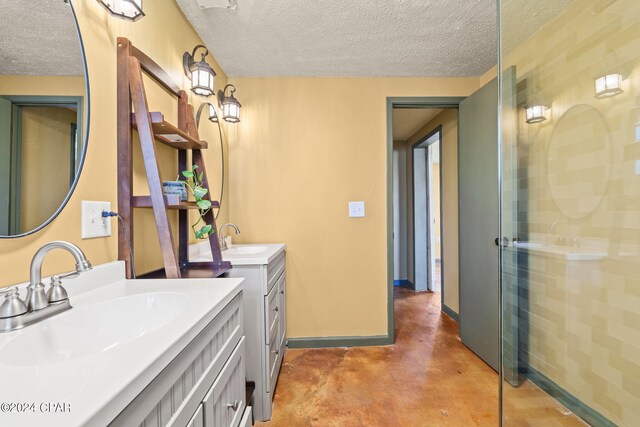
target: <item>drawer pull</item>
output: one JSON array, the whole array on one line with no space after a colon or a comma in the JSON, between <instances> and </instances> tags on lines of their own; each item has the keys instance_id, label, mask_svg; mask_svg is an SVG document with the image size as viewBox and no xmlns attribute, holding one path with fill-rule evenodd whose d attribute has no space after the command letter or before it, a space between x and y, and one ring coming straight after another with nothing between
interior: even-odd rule
<instances>
[{"instance_id":1,"label":"drawer pull","mask_svg":"<svg viewBox=\"0 0 640 427\"><path fill-rule=\"evenodd\" d=\"M279 311L279 307L276 306L274 309L274 311L278 312Z\"/></svg>"},{"instance_id":2,"label":"drawer pull","mask_svg":"<svg viewBox=\"0 0 640 427\"><path fill-rule=\"evenodd\" d=\"M237 400L236 400L232 403L227 403L226 405L228 409L233 409L231 410L235 411L238 409L240 402Z\"/></svg>"},{"instance_id":3,"label":"drawer pull","mask_svg":"<svg viewBox=\"0 0 640 427\"><path fill-rule=\"evenodd\" d=\"M285 292L286 291L282 290L278 292L280 292L280 294L284 294Z\"/></svg>"},{"instance_id":4,"label":"drawer pull","mask_svg":"<svg viewBox=\"0 0 640 427\"><path fill-rule=\"evenodd\" d=\"M279 355L280 350L279 352L279 350L274 350L273 353L277 355Z\"/></svg>"}]
</instances>

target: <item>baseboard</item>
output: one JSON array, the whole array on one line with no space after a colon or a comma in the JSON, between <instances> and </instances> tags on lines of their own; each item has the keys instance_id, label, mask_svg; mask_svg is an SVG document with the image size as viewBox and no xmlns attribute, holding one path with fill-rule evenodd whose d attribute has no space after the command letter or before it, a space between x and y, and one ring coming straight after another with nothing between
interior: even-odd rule
<instances>
[{"instance_id":1,"label":"baseboard","mask_svg":"<svg viewBox=\"0 0 640 427\"><path fill-rule=\"evenodd\" d=\"M316 337L294 338L288 338L288 348L323 348L346 347L378 346L385 345L391 345L393 343L389 336L365 336L343 337Z\"/></svg>"},{"instance_id":2,"label":"baseboard","mask_svg":"<svg viewBox=\"0 0 640 427\"><path fill-rule=\"evenodd\" d=\"M402 279L398 280L394 280L393 285L394 283L394 287L403 287L412 288L413 286L412 282L406 279Z\"/></svg>"},{"instance_id":3,"label":"baseboard","mask_svg":"<svg viewBox=\"0 0 640 427\"><path fill-rule=\"evenodd\" d=\"M561 403L567 408L590 425L606 427L617 427L617 425L595 410L591 408L543 374L530 366L524 369L523 375L555 399Z\"/></svg>"},{"instance_id":4,"label":"baseboard","mask_svg":"<svg viewBox=\"0 0 640 427\"><path fill-rule=\"evenodd\" d=\"M442 312L443 312L450 317L455 321L458 323L459 323L459 314L454 311L449 307L443 304L442 307Z\"/></svg>"}]
</instances>

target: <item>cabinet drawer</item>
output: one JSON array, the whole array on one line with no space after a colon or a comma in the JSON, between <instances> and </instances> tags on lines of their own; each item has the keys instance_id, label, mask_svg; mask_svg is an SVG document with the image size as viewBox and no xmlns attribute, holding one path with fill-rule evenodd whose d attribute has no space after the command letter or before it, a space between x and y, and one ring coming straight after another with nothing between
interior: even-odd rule
<instances>
[{"instance_id":1,"label":"cabinet drawer","mask_svg":"<svg viewBox=\"0 0 640 427\"><path fill-rule=\"evenodd\" d=\"M285 253L283 252L275 259L267 265L267 293L270 292L273 287L276 283L282 273L285 269Z\"/></svg>"},{"instance_id":2,"label":"cabinet drawer","mask_svg":"<svg viewBox=\"0 0 640 427\"><path fill-rule=\"evenodd\" d=\"M245 362L244 337L243 337L217 378L211 388L205 396L203 403L204 413L204 422L206 426L225 427L235 427L239 426L246 406L245 397Z\"/></svg>"},{"instance_id":3,"label":"cabinet drawer","mask_svg":"<svg viewBox=\"0 0 640 427\"><path fill-rule=\"evenodd\" d=\"M186 427L204 427L203 405L201 404L200 403L196 412L193 416L189 421Z\"/></svg>"},{"instance_id":4,"label":"cabinet drawer","mask_svg":"<svg viewBox=\"0 0 640 427\"><path fill-rule=\"evenodd\" d=\"M279 371L279 364L281 357L281 350L279 345L280 339L278 330L276 329L267 346L266 347L267 357L268 363L265 381L268 393L274 390Z\"/></svg>"},{"instance_id":5,"label":"cabinet drawer","mask_svg":"<svg viewBox=\"0 0 640 427\"><path fill-rule=\"evenodd\" d=\"M265 298L264 306L265 314L265 332L264 330L265 338L265 342L269 342L270 338L273 334L275 330L279 328L279 299L278 286L274 286L269 293Z\"/></svg>"}]
</instances>

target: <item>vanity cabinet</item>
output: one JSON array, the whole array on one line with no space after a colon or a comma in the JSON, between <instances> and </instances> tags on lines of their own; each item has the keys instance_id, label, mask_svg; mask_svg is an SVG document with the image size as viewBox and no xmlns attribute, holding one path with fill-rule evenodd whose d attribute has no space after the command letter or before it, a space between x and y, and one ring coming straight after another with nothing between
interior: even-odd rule
<instances>
[{"instance_id":1,"label":"vanity cabinet","mask_svg":"<svg viewBox=\"0 0 640 427\"><path fill-rule=\"evenodd\" d=\"M184 427L232 427L252 425L251 407L247 407L245 369L246 347L244 334L243 301L243 293L239 292L220 312L178 355L116 418L109 426L133 426L154 427L167 426Z\"/></svg>"},{"instance_id":2,"label":"vanity cabinet","mask_svg":"<svg viewBox=\"0 0 640 427\"><path fill-rule=\"evenodd\" d=\"M286 282L284 245L268 245L274 247L275 254L264 258L264 262L251 263L232 259L233 267L224 277L244 278L243 284L246 345L246 369L247 381L255 382L255 388L252 405L254 417L257 421L266 421L271 419L272 409L272 401L287 343L286 326Z\"/></svg>"}]
</instances>

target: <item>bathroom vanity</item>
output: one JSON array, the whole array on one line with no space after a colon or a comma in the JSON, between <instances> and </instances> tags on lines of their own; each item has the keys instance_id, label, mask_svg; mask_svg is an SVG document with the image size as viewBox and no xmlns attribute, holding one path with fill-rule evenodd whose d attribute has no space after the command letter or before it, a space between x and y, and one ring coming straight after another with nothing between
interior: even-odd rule
<instances>
[{"instance_id":1,"label":"bathroom vanity","mask_svg":"<svg viewBox=\"0 0 640 427\"><path fill-rule=\"evenodd\" d=\"M244 278L242 285L245 322L247 381L256 382L252 405L255 419L261 421L270 420L272 411L272 401L287 343L286 324L286 289L285 254L286 244L257 244L245 245L232 245L228 250L222 252L223 259L231 262L233 267L224 277ZM190 261L205 261L211 258L206 243L190 245Z\"/></svg>"},{"instance_id":2,"label":"bathroom vanity","mask_svg":"<svg viewBox=\"0 0 640 427\"><path fill-rule=\"evenodd\" d=\"M0 413L0 425L94 426L250 426L252 422L251 409L246 402L245 374L246 340L244 336L242 279L125 280L124 262L115 262L95 267L77 278L64 281L73 308L25 328L0 334L0 401L12 404ZM24 286L19 286L21 295L25 292Z\"/></svg>"}]
</instances>

